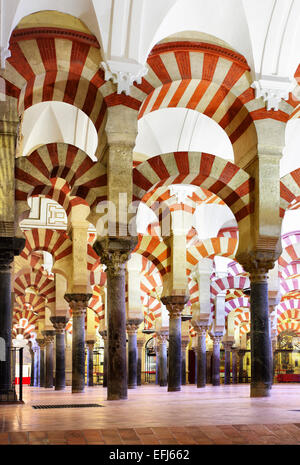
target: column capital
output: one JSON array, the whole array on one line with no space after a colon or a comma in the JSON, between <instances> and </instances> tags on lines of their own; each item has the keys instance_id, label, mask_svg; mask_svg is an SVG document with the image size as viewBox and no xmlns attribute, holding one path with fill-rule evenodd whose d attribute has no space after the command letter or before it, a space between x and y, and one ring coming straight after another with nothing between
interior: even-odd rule
<instances>
[{"instance_id":1,"label":"column capital","mask_svg":"<svg viewBox=\"0 0 300 465\"><path fill-rule=\"evenodd\" d=\"M231 341L222 341L223 346L225 351L230 351L232 350L233 342Z\"/></svg>"},{"instance_id":2,"label":"column capital","mask_svg":"<svg viewBox=\"0 0 300 465\"><path fill-rule=\"evenodd\" d=\"M250 274L250 278L251 282L263 282L267 281L268 273L270 269L274 268L275 263L278 258L279 254L272 250L255 250L250 252L239 255L238 259L239 263L243 266L244 270Z\"/></svg>"},{"instance_id":3,"label":"column capital","mask_svg":"<svg viewBox=\"0 0 300 465\"><path fill-rule=\"evenodd\" d=\"M87 340L86 342L86 346L87 345L89 350L93 350L95 344L95 340Z\"/></svg>"},{"instance_id":4,"label":"column capital","mask_svg":"<svg viewBox=\"0 0 300 465\"><path fill-rule=\"evenodd\" d=\"M105 342L107 339L107 330L101 330L103 331L99 331L99 333L104 340Z\"/></svg>"},{"instance_id":5,"label":"column capital","mask_svg":"<svg viewBox=\"0 0 300 465\"><path fill-rule=\"evenodd\" d=\"M125 264L128 260L132 251L135 247L137 243L137 237L127 236L129 237L111 237L98 240L94 243L93 248L100 258L102 264L103 264L107 267L107 271L113 276L117 276L121 274L124 270Z\"/></svg>"},{"instance_id":6,"label":"column capital","mask_svg":"<svg viewBox=\"0 0 300 465\"><path fill-rule=\"evenodd\" d=\"M189 339L182 339L181 341L181 345L184 350L185 350L189 343Z\"/></svg>"},{"instance_id":7,"label":"column capital","mask_svg":"<svg viewBox=\"0 0 300 465\"><path fill-rule=\"evenodd\" d=\"M128 319L126 323L126 329L128 334L133 334L137 332L139 326L143 320L141 319Z\"/></svg>"},{"instance_id":8,"label":"column capital","mask_svg":"<svg viewBox=\"0 0 300 465\"><path fill-rule=\"evenodd\" d=\"M55 333L58 334L64 334L66 325L67 324L69 320L67 317L63 316L53 316L55 317L50 317L50 321L52 322L53 326L55 329Z\"/></svg>"},{"instance_id":9,"label":"column capital","mask_svg":"<svg viewBox=\"0 0 300 465\"><path fill-rule=\"evenodd\" d=\"M170 319L176 319L181 318L181 314L183 309L185 305L188 301L189 297L188 295L174 295L172 296L165 296L161 298L162 303L165 305L169 313Z\"/></svg>"},{"instance_id":10,"label":"column capital","mask_svg":"<svg viewBox=\"0 0 300 465\"><path fill-rule=\"evenodd\" d=\"M213 335L211 336L213 341L213 346L220 344L221 340L222 342L223 335Z\"/></svg>"},{"instance_id":11,"label":"column capital","mask_svg":"<svg viewBox=\"0 0 300 465\"><path fill-rule=\"evenodd\" d=\"M54 343L54 331L50 330L47 330L42 332L43 336L44 334L44 338L45 344L46 346Z\"/></svg>"},{"instance_id":12,"label":"column capital","mask_svg":"<svg viewBox=\"0 0 300 465\"><path fill-rule=\"evenodd\" d=\"M0 272L6 272L10 271L10 266L13 261L15 256L19 255L23 249L25 245L25 238L9 237L0 237Z\"/></svg>"},{"instance_id":13,"label":"column capital","mask_svg":"<svg viewBox=\"0 0 300 465\"><path fill-rule=\"evenodd\" d=\"M157 343L159 346L163 344L167 341L168 336L168 332L166 331L160 331L156 332L156 335Z\"/></svg>"},{"instance_id":14,"label":"column capital","mask_svg":"<svg viewBox=\"0 0 300 465\"><path fill-rule=\"evenodd\" d=\"M45 340L40 338L38 339L36 339L37 344L39 345L40 349L44 349L45 347Z\"/></svg>"},{"instance_id":15,"label":"column capital","mask_svg":"<svg viewBox=\"0 0 300 465\"><path fill-rule=\"evenodd\" d=\"M206 338L207 330L208 330L208 326L206 325L199 324L195 321L191 323L193 324L194 329L198 336L205 336Z\"/></svg>"},{"instance_id":16,"label":"column capital","mask_svg":"<svg viewBox=\"0 0 300 465\"><path fill-rule=\"evenodd\" d=\"M69 303L70 307L72 310L72 315L73 317L85 315L88 302L92 296L92 294L72 293L66 293L64 297L67 302Z\"/></svg>"}]
</instances>

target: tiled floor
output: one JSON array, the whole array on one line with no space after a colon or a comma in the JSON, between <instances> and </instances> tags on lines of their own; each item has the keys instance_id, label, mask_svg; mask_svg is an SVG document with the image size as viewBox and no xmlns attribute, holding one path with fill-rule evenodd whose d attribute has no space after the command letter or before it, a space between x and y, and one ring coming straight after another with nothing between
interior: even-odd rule
<instances>
[{"instance_id":1,"label":"tiled floor","mask_svg":"<svg viewBox=\"0 0 300 465\"><path fill-rule=\"evenodd\" d=\"M271 398L249 398L249 385L209 386L203 389L198 389L193 385L183 386L181 392L168 393L167 389L152 385L144 385L135 390L128 390L128 401L106 401L106 390L101 387L86 388L85 393L72 395L68 387L65 392L29 387L24 388L25 405L0 405L0 444L178 444L300 444L300 384L278 384L273 386ZM100 403L103 408L93 408L34 410L31 405L42 404L75 404L78 403Z\"/></svg>"}]
</instances>

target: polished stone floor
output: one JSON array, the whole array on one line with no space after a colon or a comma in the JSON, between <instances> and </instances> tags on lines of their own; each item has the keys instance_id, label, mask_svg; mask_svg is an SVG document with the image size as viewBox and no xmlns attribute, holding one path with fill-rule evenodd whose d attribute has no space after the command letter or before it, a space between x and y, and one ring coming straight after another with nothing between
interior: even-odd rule
<instances>
[{"instance_id":1,"label":"polished stone floor","mask_svg":"<svg viewBox=\"0 0 300 465\"><path fill-rule=\"evenodd\" d=\"M71 395L70 386L64 391L55 391L51 389L24 387L24 405L0 405L0 444L214 444L300 444L300 384L274 384L270 398L249 398L250 386L245 384L196 389L195 385L185 385L180 392L167 392L167 388L150 385L144 385L136 389L128 391L128 401L106 401L106 389L101 386L87 387L84 393ZM84 404L95 403L102 405L102 408L91 408L35 410L31 405L50 404Z\"/></svg>"}]
</instances>

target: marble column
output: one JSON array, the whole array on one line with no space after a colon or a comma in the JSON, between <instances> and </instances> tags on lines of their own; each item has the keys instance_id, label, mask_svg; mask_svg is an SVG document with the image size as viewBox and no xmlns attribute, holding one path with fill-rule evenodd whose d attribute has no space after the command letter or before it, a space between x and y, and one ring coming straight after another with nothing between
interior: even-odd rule
<instances>
[{"instance_id":1,"label":"marble column","mask_svg":"<svg viewBox=\"0 0 300 465\"><path fill-rule=\"evenodd\" d=\"M144 346L144 341L142 340L137 340L138 353L137 368L137 386L141 386L142 382L142 350Z\"/></svg>"},{"instance_id":2,"label":"marble column","mask_svg":"<svg viewBox=\"0 0 300 465\"><path fill-rule=\"evenodd\" d=\"M196 380L197 388L201 388L206 386L206 340L207 328L205 327L199 327L197 336L198 340L197 351L197 375Z\"/></svg>"},{"instance_id":3,"label":"marble column","mask_svg":"<svg viewBox=\"0 0 300 465\"><path fill-rule=\"evenodd\" d=\"M56 316L54 317L50 317L50 321L51 321L55 330L56 354L56 361L55 382L55 390L65 390L65 329L68 319L64 316Z\"/></svg>"},{"instance_id":4,"label":"marble column","mask_svg":"<svg viewBox=\"0 0 300 465\"><path fill-rule=\"evenodd\" d=\"M13 401L17 400L13 383L12 385L11 372L11 335L12 321L11 298L11 263L13 262L14 256L19 254L25 245L25 239L21 239L12 237L1 237L0 240L0 401Z\"/></svg>"},{"instance_id":5,"label":"marble column","mask_svg":"<svg viewBox=\"0 0 300 465\"><path fill-rule=\"evenodd\" d=\"M104 331L100 331L100 334L103 339L104 343L104 348L103 367L103 387L106 388L107 388L107 374L108 356L108 351L107 334L107 330L102 330Z\"/></svg>"},{"instance_id":6,"label":"marble column","mask_svg":"<svg viewBox=\"0 0 300 465\"><path fill-rule=\"evenodd\" d=\"M219 386L220 384L220 344L222 337L223 336L219 336L215 335L216 336L212 336L213 342L212 366L212 385L215 386Z\"/></svg>"},{"instance_id":7,"label":"marble column","mask_svg":"<svg viewBox=\"0 0 300 465\"><path fill-rule=\"evenodd\" d=\"M207 368L206 371L207 380L207 384L211 384L212 382L212 351L207 351L206 356L206 364Z\"/></svg>"},{"instance_id":8,"label":"marble column","mask_svg":"<svg viewBox=\"0 0 300 465\"><path fill-rule=\"evenodd\" d=\"M277 363L277 354L276 350L277 344L277 339L275 338L271 340L272 348L272 359L273 363L272 368L272 384L274 384L276 375Z\"/></svg>"},{"instance_id":9,"label":"marble column","mask_svg":"<svg viewBox=\"0 0 300 465\"><path fill-rule=\"evenodd\" d=\"M73 293L68 293L64 295L67 302L68 302L72 311L72 393L77 393L84 392L85 386L85 318L88 302L92 296L92 294Z\"/></svg>"},{"instance_id":10,"label":"marble column","mask_svg":"<svg viewBox=\"0 0 300 465\"><path fill-rule=\"evenodd\" d=\"M167 334L166 332L162 332L160 331L157 335L157 341L159 348L159 384L162 388L163 387L168 385L168 370L167 349Z\"/></svg>"},{"instance_id":11,"label":"marble column","mask_svg":"<svg viewBox=\"0 0 300 465\"><path fill-rule=\"evenodd\" d=\"M168 377L168 391L181 391L181 378L182 380L181 371L182 358L181 351L181 313L188 300L188 296L184 295L185 296L170 296L162 297L161 300L166 307L169 313L169 354Z\"/></svg>"},{"instance_id":12,"label":"marble column","mask_svg":"<svg viewBox=\"0 0 300 465\"><path fill-rule=\"evenodd\" d=\"M181 383L182 385L186 385L186 349L189 343L189 340L186 340L182 339L181 344L182 363L182 376Z\"/></svg>"},{"instance_id":13,"label":"marble column","mask_svg":"<svg viewBox=\"0 0 300 465\"><path fill-rule=\"evenodd\" d=\"M126 326L128 338L128 389L137 389L137 366L138 359L137 336L137 331L140 324L143 321L139 319L128 319Z\"/></svg>"},{"instance_id":14,"label":"marble column","mask_svg":"<svg viewBox=\"0 0 300 465\"><path fill-rule=\"evenodd\" d=\"M39 346L40 351L39 364L39 382L38 386L41 387L45 387L45 343L44 339L36 339L37 342Z\"/></svg>"},{"instance_id":15,"label":"marble column","mask_svg":"<svg viewBox=\"0 0 300 465\"><path fill-rule=\"evenodd\" d=\"M39 349L38 345L36 345L33 347L34 357L34 374L33 385L34 387L38 387L39 383L38 384L39 372Z\"/></svg>"},{"instance_id":16,"label":"marble column","mask_svg":"<svg viewBox=\"0 0 300 465\"><path fill-rule=\"evenodd\" d=\"M197 387L198 373L198 345L197 347L193 347L194 357L194 366L195 376L194 383Z\"/></svg>"},{"instance_id":17,"label":"marble column","mask_svg":"<svg viewBox=\"0 0 300 465\"><path fill-rule=\"evenodd\" d=\"M251 324L251 374L250 397L266 397L270 396L270 392L272 385L272 360L271 339L269 321L268 288L267 277L267 270L273 267L269 263L266 269L260 268L250 273L250 302Z\"/></svg>"},{"instance_id":18,"label":"marble column","mask_svg":"<svg viewBox=\"0 0 300 465\"><path fill-rule=\"evenodd\" d=\"M244 381L244 362L245 350L240 350L238 351L239 361L239 370L238 381L239 383L243 383Z\"/></svg>"},{"instance_id":19,"label":"marble column","mask_svg":"<svg viewBox=\"0 0 300 465\"><path fill-rule=\"evenodd\" d=\"M126 319L125 296L125 264L137 242L137 237L111 237L95 241L93 248L99 256L102 264L106 265L107 285L108 341L108 365L107 396L107 400L114 400L127 399L128 393L126 353Z\"/></svg>"},{"instance_id":20,"label":"marble column","mask_svg":"<svg viewBox=\"0 0 300 465\"><path fill-rule=\"evenodd\" d=\"M238 383L237 372L237 349L235 348L233 349L232 350L232 384L236 384Z\"/></svg>"},{"instance_id":21,"label":"marble column","mask_svg":"<svg viewBox=\"0 0 300 465\"><path fill-rule=\"evenodd\" d=\"M155 384L158 385L159 385L160 381L160 352L159 347L156 340L155 348L156 358L156 367L155 380Z\"/></svg>"},{"instance_id":22,"label":"marble column","mask_svg":"<svg viewBox=\"0 0 300 465\"><path fill-rule=\"evenodd\" d=\"M30 386L33 387L34 385L34 351L31 342L29 343L30 345L29 350L31 357L31 371L30 382Z\"/></svg>"},{"instance_id":23,"label":"marble column","mask_svg":"<svg viewBox=\"0 0 300 465\"><path fill-rule=\"evenodd\" d=\"M44 334L46 352L45 369L45 388L53 388L53 357L54 335L54 331L50 330L49 330L41 332Z\"/></svg>"},{"instance_id":24,"label":"marble column","mask_svg":"<svg viewBox=\"0 0 300 465\"><path fill-rule=\"evenodd\" d=\"M227 341L223 341L223 345L225 352L225 361L224 380L224 384L230 384L231 382L231 370L230 357L232 345L232 342Z\"/></svg>"},{"instance_id":25,"label":"marble column","mask_svg":"<svg viewBox=\"0 0 300 465\"><path fill-rule=\"evenodd\" d=\"M93 354L95 341L93 340L88 340L87 342L86 340L87 350L87 386L92 386L94 385L93 378L93 373L94 369L93 362Z\"/></svg>"}]
</instances>

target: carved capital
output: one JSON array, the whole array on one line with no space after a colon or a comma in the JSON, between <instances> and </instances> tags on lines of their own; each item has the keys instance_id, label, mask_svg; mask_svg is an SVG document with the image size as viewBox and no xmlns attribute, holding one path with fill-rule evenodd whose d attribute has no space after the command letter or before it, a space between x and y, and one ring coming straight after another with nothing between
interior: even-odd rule
<instances>
[{"instance_id":1,"label":"carved capital","mask_svg":"<svg viewBox=\"0 0 300 465\"><path fill-rule=\"evenodd\" d=\"M92 296L92 294L70 293L72 294L65 294L64 299L69 303L70 307L72 310L72 317L78 317L82 316L86 314L86 310L89 301Z\"/></svg>"},{"instance_id":2,"label":"carved capital","mask_svg":"<svg viewBox=\"0 0 300 465\"><path fill-rule=\"evenodd\" d=\"M188 295L181 295L177 296L166 296L161 298L162 303L165 305L169 313L170 319L176 319L181 318L181 314L185 305L188 301L189 297Z\"/></svg>"},{"instance_id":3,"label":"carved capital","mask_svg":"<svg viewBox=\"0 0 300 465\"><path fill-rule=\"evenodd\" d=\"M105 342L107 339L107 330L101 330L103 331L99 331L99 333Z\"/></svg>"},{"instance_id":4,"label":"carved capital","mask_svg":"<svg viewBox=\"0 0 300 465\"><path fill-rule=\"evenodd\" d=\"M44 336L45 345L47 346L54 343L54 331L50 330L46 331L43 331L42 333Z\"/></svg>"},{"instance_id":5,"label":"carved capital","mask_svg":"<svg viewBox=\"0 0 300 465\"><path fill-rule=\"evenodd\" d=\"M106 272L112 276L117 276L125 273L125 264L128 260L132 251L137 243L137 237L118 237L114 238L112 237L110 238L106 238L96 241L93 246L94 249L99 256L102 264L106 265Z\"/></svg>"},{"instance_id":6,"label":"carved capital","mask_svg":"<svg viewBox=\"0 0 300 465\"><path fill-rule=\"evenodd\" d=\"M222 340L223 336L224 335L214 335L213 337L212 335L213 345L214 346L215 346L219 345Z\"/></svg>"},{"instance_id":7,"label":"carved capital","mask_svg":"<svg viewBox=\"0 0 300 465\"><path fill-rule=\"evenodd\" d=\"M50 317L50 321L52 322L53 326L55 329L55 333L58 334L64 334L66 325L68 323L69 319L63 316L56 316L54 317Z\"/></svg>"},{"instance_id":8,"label":"carved capital","mask_svg":"<svg viewBox=\"0 0 300 465\"><path fill-rule=\"evenodd\" d=\"M25 238L9 237L0 237L0 273L9 272L11 268L11 264L13 261L15 256L19 255L23 249L25 245Z\"/></svg>"},{"instance_id":9,"label":"carved capital","mask_svg":"<svg viewBox=\"0 0 300 465\"><path fill-rule=\"evenodd\" d=\"M133 334L137 332L139 326L143 320L139 319L128 319L126 325L127 333L129 334Z\"/></svg>"},{"instance_id":10,"label":"carved capital","mask_svg":"<svg viewBox=\"0 0 300 465\"><path fill-rule=\"evenodd\" d=\"M263 282L267 281L268 275L268 271L273 268L278 257L276 252L271 250L256 250L251 252L243 254L238 257L239 262L243 267L246 272L249 272L251 282Z\"/></svg>"},{"instance_id":11,"label":"carved capital","mask_svg":"<svg viewBox=\"0 0 300 465\"><path fill-rule=\"evenodd\" d=\"M157 344L159 347L167 342L168 334L166 331L159 331L161 332L156 332L156 340Z\"/></svg>"},{"instance_id":12,"label":"carved capital","mask_svg":"<svg viewBox=\"0 0 300 465\"><path fill-rule=\"evenodd\" d=\"M40 339L36 339L36 341L42 351L45 347L45 340L43 339L38 338Z\"/></svg>"},{"instance_id":13,"label":"carved capital","mask_svg":"<svg viewBox=\"0 0 300 465\"><path fill-rule=\"evenodd\" d=\"M95 340L87 340L86 343L87 346L89 351L93 351L95 342Z\"/></svg>"},{"instance_id":14,"label":"carved capital","mask_svg":"<svg viewBox=\"0 0 300 465\"><path fill-rule=\"evenodd\" d=\"M223 346L225 351L231 351L233 344L233 342L229 341L222 341Z\"/></svg>"}]
</instances>

